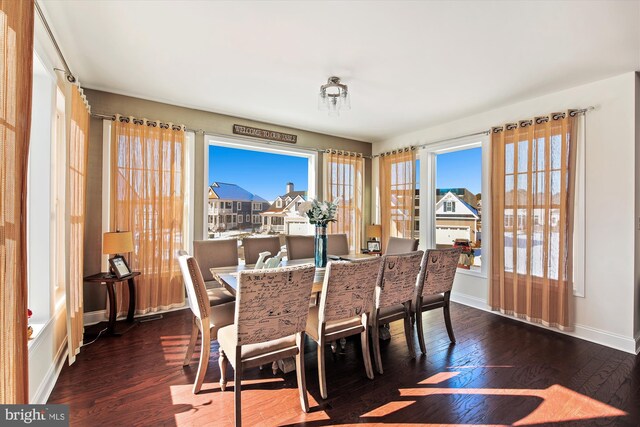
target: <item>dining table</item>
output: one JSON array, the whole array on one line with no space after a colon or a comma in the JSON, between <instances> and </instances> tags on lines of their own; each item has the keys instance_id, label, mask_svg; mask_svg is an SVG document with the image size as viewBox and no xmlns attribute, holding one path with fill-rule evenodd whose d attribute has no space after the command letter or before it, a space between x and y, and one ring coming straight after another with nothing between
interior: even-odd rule
<instances>
[{"instance_id":1,"label":"dining table","mask_svg":"<svg viewBox=\"0 0 640 427\"><path fill-rule=\"evenodd\" d=\"M255 264L245 264L242 262L235 266L211 268L210 270L214 279L234 295L236 295L238 286L238 273L245 270L250 270L254 268ZM316 268L316 272L312 288L311 295L318 294L322 291L324 278L325 268ZM362 259L370 258L376 255L362 254L351 254L347 255L335 256L328 255L328 262L335 261L355 261ZM278 267L286 267L297 266L307 264L314 264L314 258L305 258L303 259L289 260L283 259Z\"/></svg>"},{"instance_id":2,"label":"dining table","mask_svg":"<svg viewBox=\"0 0 640 427\"><path fill-rule=\"evenodd\" d=\"M238 273L245 270L251 270L255 268L255 264L245 264L241 262L235 266L210 268L212 275L217 282L234 295L237 295L238 283ZM324 275L326 268L320 268L316 267L314 282L312 286L311 296L318 296L322 291L324 279ZM273 363L272 367L274 374L279 369L286 373L293 371L295 368L295 358L288 358ZM355 261L362 259L370 258L377 255L361 254L350 254L338 256L328 255L328 262L335 261ZM311 258L288 260L284 258L278 267L288 267L309 264L315 265L315 260ZM335 342L331 342L331 347L334 354L337 350L337 346ZM343 337L340 341L340 346L344 349L346 340ZM315 304L320 300L316 297Z\"/></svg>"}]
</instances>

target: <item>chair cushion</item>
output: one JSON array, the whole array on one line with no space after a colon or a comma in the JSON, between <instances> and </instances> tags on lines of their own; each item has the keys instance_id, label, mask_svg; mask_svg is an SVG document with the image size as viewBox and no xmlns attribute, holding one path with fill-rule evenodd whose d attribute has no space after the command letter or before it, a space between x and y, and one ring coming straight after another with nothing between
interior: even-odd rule
<instances>
[{"instance_id":1,"label":"chair cushion","mask_svg":"<svg viewBox=\"0 0 640 427\"><path fill-rule=\"evenodd\" d=\"M235 302L235 296L228 291L222 287L208 287L208 285L206 290L209 300L211 306L228 303L231 302Z\"/></svg>"},{"instance_id":2,"label":"chair cushion","mask_svg":"<svg viewBox=\"0 0 640 427\"><path fill-rule=\"evenodd\" d=\"M438 302L443 302L444 300L444 294L434 294L430 295L427 295L422 297L423 302L423 306L429 305Z\"/></svg>"},{"instance_id":3,"label":"chair cushion","mask_svg":"<svg viewBox=\"0 0 640 427\"><path fill-rule=\"evenodd\" d=\"M235 301L229 303L214 305L210 307L210 314L209 318L210 326L212 333L211 339L217 339L217 333L220 328L233 324L235 320Z\"/></svg>"},{"instance_id":4,"label":"chair cushion","mask_svg":"<svg viewBox=\"0 0 640 427\"><path fill-rule=\"evenodd\" d=\"M361 317L357 316L357 317L350 318L338 321L331 321L326 323L325 328L325 334L330 334L353 328L357 328L362 326L362 322ZM318 331L319 333L319 306L313 306L315 307L310 307L306 329L307 334L317 341L319 340Z\"/></svg>"},{"instance_id":5,"label":"chair cushion","mask_svg":"<svg viewBox=\"0 0 640 427\"><path fill-rule=\"evenodd\" d=\"M396 304L398 305L394 305L386 307L380 309L379 314L379 319L384 319L399 314L404 313L404 305L400 304Z\"/></svg>"},{"instance_id":6,"label":"chair cushion","mask_svg":"<svg viewBox=\"0 0 640 427\"><path fill-rule=\"evenodd\" d=\"M241 355L243 361L249 359L274 353L284 350L293 349L297 348L295 334L278 339L265 342L245 345L241 347L242 354ZM235 363L235 354L237 343L237 329L235 324L221 328L218 332L218 341L232 365Z\"/></svg>"}]
</instances>

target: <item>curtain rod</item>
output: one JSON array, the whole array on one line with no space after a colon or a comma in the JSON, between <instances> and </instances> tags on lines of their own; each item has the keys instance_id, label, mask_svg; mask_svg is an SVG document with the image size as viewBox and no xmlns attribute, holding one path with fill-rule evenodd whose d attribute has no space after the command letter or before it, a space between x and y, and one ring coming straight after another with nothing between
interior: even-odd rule
<instances>
[{"instance_id":1,"label":"curtain rod","mask_svg":"<svg viewBox=\"0 0 640 427\"><path fill-rule=\"evenodd\" d=\"M77 79L76 78L71 71L51 30L39 5L37 0L34 0L35 7L49 37L52 42L55 49L59 57L63 64L64 70L65 76L68 82L72 83L76 83Z\"/></svg>"},{"instance_id":2,"label":"curtain rod","mask_svg":"<svg viewBox=\"0 0 640 427\"><path fill-rule=\"evenodd\" d=\"M189 132L200 133L214 137L239 140L239 142L244 141L254 141L269 145L291 148L295 148L301 150L312 151L322 153L327 153L335 151L346 153L350 155L354 154L371 160L374 157L360 153L350 152L346 150L328 149L323 149L311 147L303 147L285 143L246 136L240 137L224 134L220 134L212 131L208 131L201 129L197 129L185 128L185 131ZM115 115L108 115L97 113L92 113L91 117L111 120L115 120Z\"/></svg>"},{"instance_id":3,"label":"curtain rod","mask_svg":"<svg viewBox=\"0 0 640 427\"><path fill-rule=\"evenodd\" d=\"M469 137L484 135L488 135L491 133L491 129L482 131L468 134L444 139L433 141L426 143L414 146L405 147L396 149L373 155L373 158L388 154L394 152L403 151L409 149L413 150L416 149L422 149L431 145L439 143L446 142ZM582 109L577 109L573 110L573 116L578 115L582 115L586 114L586 112L594 110L596 108L594 106L590 106Z\"/></svg>"}]
</instances>

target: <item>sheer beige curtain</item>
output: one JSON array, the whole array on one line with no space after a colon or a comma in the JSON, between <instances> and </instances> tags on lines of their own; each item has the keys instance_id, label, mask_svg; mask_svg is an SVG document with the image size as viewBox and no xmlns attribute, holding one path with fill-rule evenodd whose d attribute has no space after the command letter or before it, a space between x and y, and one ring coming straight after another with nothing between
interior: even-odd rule
<instances>
[{"instance_id":1,"label":"sheer beige curtain","mask_svg":"<svg viewBox=\"0 0 640 427\"><path fill-rule=\"evenodd\" d=\"M329 233L347 233L350 251L356 253L361 249L362 239L363 209L364 173L364 160L360 154L328 149L323 155L324 171L324 199L331 201L340 199L336 217L337 221L329 224Z\"/></svg>"},{"instance_id":2,"label":"sheer beige curtain","mask_svg":"<svg viewBox=\"0 0 640 427\"><path fill-rule=\"evenodd\" d=\"M86 100L78 87L74 85L71 88L71 116L67 150L68 148L67 199L69 216L68 233L69 255L68 259L69 267L69 278L66 288L68 353L69 364L73 364L82 344L84 328L83 321L83 283L84 243L86 198L87 163L90 114Z\"/></svg>"},{"instance_id":3,"label":"sheer beige curtain","mask_svg":"<svg viewBox=\"0 0 640 427\"><path fill-rule=\"evenodd\" d=\"M572 295L573 224L575 176L576 140L575 118L572 111L527 120L493 129L491 146L492 166L491 176L492 194L492 253L490 303L492 309L564 330L571 327L570 302Z\"/></svg>"},{"instance_id":4,"label":"sheer beige curtain","mask_svg":"<svg viewBox=\"0 0 640 427\"><path fill-rule=\"evenodd\" d=\"M380 202L381 208L382 242L384 252L389 237L413 238L415 211L415 194L416 184L415 180L416 168L416 157L414 147L382 154L380 158Z\"/></svg>"},{"instance_id":5,"label":"sheer beige curtain","mask_svg":"<svg viewBox=\"0 0 640 427\"><path fill-rule=\"evenodd\" d=\"M184 290L176 255L178 250L182 249L186 238L184 231L185 178L184 174L186 157L185 134L184 127L152 121L117 116L112 125L111 220L112 230L132 231L135 251L129 255L129 268L143 273L136 280L136 313L154 312L184 305ZM128 306L128 292L124 292L121 283L118 288L118 312L123 314Z\"/></svg>"},{"instance_id":6,"label":"sheer beige curtain","mask_svg":"<svg viewBox=\"0 0 640 427\"><path fill-rule=\"evenodd\" d=\"M34 8L33 1L0 0L0 109L0 404L28 404L27 293L26 203L27 171L31 109Z\"/></svg>"}]
</instances>

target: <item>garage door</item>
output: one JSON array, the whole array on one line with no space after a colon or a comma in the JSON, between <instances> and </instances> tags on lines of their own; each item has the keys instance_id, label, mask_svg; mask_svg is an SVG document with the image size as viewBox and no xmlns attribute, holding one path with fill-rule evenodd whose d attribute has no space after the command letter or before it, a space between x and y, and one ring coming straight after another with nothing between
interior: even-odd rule
<instances>
[{"instance_id":1,"label":"garage door","mask_svg":"<svg viewBox=\"0 0 640 427\"><path fill-rule=\"evenodd\" d=\"M454 226L436 226L436 244L445 245L452 245L455 239L466 239L471 240L470 227Z\"/></svg>"},{"instance_id":2,"label":"garage door","mask_svg":"<svg viewBox=\"0 0 640 427\"><path fill-rule=\"evenodd\" d=\"M288 225L288 229L287 233L291 235L304 235L308 234L308 226L306 222L289 222Z\"/></svg>"}]
</instances>

